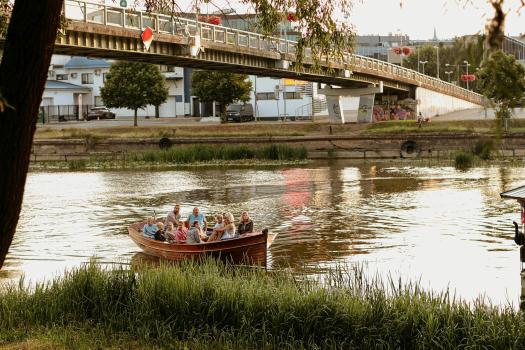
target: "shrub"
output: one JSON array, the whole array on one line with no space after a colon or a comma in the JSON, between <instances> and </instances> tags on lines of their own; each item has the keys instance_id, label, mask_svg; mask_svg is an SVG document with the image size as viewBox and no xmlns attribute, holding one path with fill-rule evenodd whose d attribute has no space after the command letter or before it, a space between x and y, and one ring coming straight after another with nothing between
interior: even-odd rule
<instances>
[{"instance_id":1,"label":"shrub","mask_svg":"<svg viewBox=\"0 0 525 350\"><path fill-rule=\"evenodd\" d=\"M474 161L474 157L471 153L461 151L461 152L457 153L455 157L455 167L459 169L467 169L471 167Z\"/></svg>"},{"instance_id":2,"label":"shrub","mask_svg":"<svg viewBox=\"0 0 525 350\"><path fill-rule=\"evenodd\" d=\"M491 159L491 156L494 148L494 144L493 140L487 139L483 140L477 140L472 149L472 153L477 156L481 159L483 160L487 160Z\"/></svg>"}]
</instances>

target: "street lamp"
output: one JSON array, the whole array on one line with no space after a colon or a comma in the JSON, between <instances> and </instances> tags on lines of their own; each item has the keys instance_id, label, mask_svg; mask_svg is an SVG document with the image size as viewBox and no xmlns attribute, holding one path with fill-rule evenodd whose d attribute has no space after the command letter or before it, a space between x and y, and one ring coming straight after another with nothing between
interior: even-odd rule
<instances>
[{"instance_id":1,"label":"street lamp","mask_svg":"<svg viewBox=\"0 0 525 350\"><path fill-rule=\"evenodd\" d=\"M435 46L434 48L436 48L437 52L437 71L436 76L439 80L440 78L440 68L439 51L439 46Z\"/></svg>"},{"instance_id":2,"label":"street lamp","mask_svg":"<svg viewBox=\"0 0 525 350\"><path fill-rule=\"evenodd\" d=\"M469 72L468 68L471 64L467 61L466 60L462 62L465 64L466 68L466 74L468 78ZM469 90L469 83L468 79L466 80L467 90Z\"/></svg>"},{"instance_id":3,"label":"street lamp","mask_svg":"<svg viewBox=\"0 0 525 350\"><path fill-rule=\"evenodd\" d=\"M448 82L451 83L451 79L450 75L454 72L452 71L445 71L445 73L448 77Z\"/></svg>"},{"instance_id":4,"label":"street lamp","mask_svg":"<svg viewBox=\"0 0 525 350\"><path fill-rule=\"evenodd\" d=\"M425 74L425 64L429 63L427 62L429 61L419 61L419 62L422 66L422 72L424 76Z\"/></svg>"},{"instance_id":5,"label":"street lamp","mask_svg":"<svg viewBox=\"0 0 525 350\"><path fill-rule=\"evenodd\" d=\"M401 31L401 29L397 29L398 34L400 38L400 47L402 51L403 49L403 37ZM400 64L402 68L403 66L403 54L401 51L400 58Z\"/></svg>"}]
</instances>

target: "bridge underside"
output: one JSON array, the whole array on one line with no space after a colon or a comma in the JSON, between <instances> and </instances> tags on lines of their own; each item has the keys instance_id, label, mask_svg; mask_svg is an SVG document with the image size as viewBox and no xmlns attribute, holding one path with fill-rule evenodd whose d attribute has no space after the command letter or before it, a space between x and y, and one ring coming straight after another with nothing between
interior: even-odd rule
<instances>
[{"instance_id":1,"label":"bridge underside","mask_svg":"<svg viewBox=\"0 0 525 350\"><path fill-rule=\"evenodd\" d=\"M335 65L330 68L324 67L315 72L307 61L301 70L276 68L283 59L291 62L296 58L291 55L283 55L277 52L261 52L261 50L249 48L241 48L228 44L203 41L202 45L204 49L195 57L189 56L190 38L178 35L155 34L155 38L148 51L145 51L136 30L113 28L97 24L73 22L69 24L64 34L57 38L54 53L61 54L153 63L158 64L209 70L226 70L232 72L279 78L286 78L323 83L344 87L359 88L383 83L386 91L397 92L411 92L411 84L391 80L386 77L379 77L353 70L349 77L345 77L345 71L341 65Z\"/></svg>"}]
</instances>

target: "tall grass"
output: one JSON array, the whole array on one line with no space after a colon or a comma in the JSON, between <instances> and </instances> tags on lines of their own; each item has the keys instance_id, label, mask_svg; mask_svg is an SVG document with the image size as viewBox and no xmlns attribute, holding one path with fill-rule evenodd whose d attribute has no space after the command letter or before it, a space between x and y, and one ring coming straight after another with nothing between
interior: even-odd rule
<instances>
[{"instance_id":1,"label":"tall grass","mask_svg":"<svg viewBox=\"0 0 525 350\"><path fill-rule=\"evenodd\" d=\"M448 293L434 294L423 291L417 284L404 284L392 281L385 283L378 279L367 280L359 270L339 270L331 272L323 285L310 281L298 281L290 274L234 269L214 261L207 261L201 264L190 263L136 271L119 268L112 270L101 269L93 263L70 272L46 285L39 285L30 290L20 284L0 291L0 338L15 342L30 338L32 334L46 334L63 331L71 337L74 332L94 332L92 336L107 339L122 337L150 347L159 346L176 347L182 344L198 345L198 347L295 349L300 348L399 348L403 349L426 348L483 348L506 349L525 347L525 319L522 314L509 308L499 309L480 302L472 306L451 298Z\"/></svg>"},{"instance_id":2,"label":"tall grass","mask_svg":"<svg viewBox=\"0 0 525 350\"><path fill-rule=\"evenodd\" d=\"M127 154L123 156L125 161L157 163L179 163L179 164L227 160L259 159L274 160L302 160L307 158L307 150L303 147L292 147L285 145L272 144L267 146L257 147L242 145L199 145L179 146L173 147L167 150L153 150L140 153Z\"/></svg>"}]
</instances>

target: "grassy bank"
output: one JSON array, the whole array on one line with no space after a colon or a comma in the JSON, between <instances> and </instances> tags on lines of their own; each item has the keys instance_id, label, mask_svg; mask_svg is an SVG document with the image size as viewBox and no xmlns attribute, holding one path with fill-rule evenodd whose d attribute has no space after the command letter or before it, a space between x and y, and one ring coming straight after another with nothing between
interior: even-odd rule
<instances>
[{"instance_id":1,"label":"grassy bank","mask_svg":"<svg viewBox=\"0 0 525 350\"><path fill-rule=\"evenodd\" d=\"M348 135L369 134L374 135L408 133L469 133L490 134L494 133L495 120L439 121L435 120L419 129L416 121L389 121L370 124L358 124L330 125L325 122L305 123L283 122L265 123L223 124L208 125L202 124L171 126L146 126L132 127L116 126L105 128L77 128L59 125L52 127L39 127L35 134L35 139L76 139L80 138L89 139L122 138L160 138L165 137L172 138L183 137L187 138L198 137L258 137L289 136L338 135ZM509 124L509 133L525 132L525 119L510 119Z\"/></svg>"},{"instance_id":2,"label":"grassy bank","mask_svg":"<svg viewBox=\"0 0 525 350\"><path fill-rule=\"evenodd\" d=\"M17 285L0 291L0 346L8 347L23 344L39 344L45 348L68 347L73 348L110 347L139 348L144 347L187 348L264 348L287 349L312 348L401 348L405 349L426 348L473 348L520 349L525 347L525 319L522 313L507 309L497 309L481 302L471 306L451 298L447 293L437 295L425 292L418 286L365 280L359 271L333 271L323 288L314 282L298 281L288 274L249 270L233 270L212 260L200 265L191 263L143 270L137 272L120 269L109 271L92 264L68 273L62 278L30 290Z\"/></svg>"},{"instance_id":3,"label":"grassy bank","mask_svg":"<svg viewBox=\"0 0 525 350\"><path fill-rule=\"evenodd\" d=\"M265 165L272 166L277 165L300 164L305 163L308 155L306 148L274 144L257 147L241 145L209 145L195 144L197 145L178 146L163 150L159 149L133 153L127 153L111 156L97 156L87 159L75 159L65 162L42 162L32 166L32 170L41 169L62 169L75 170L98 169L111 169L170 168L184 166L248 166Z\"/></svg>"}]
</instances>

